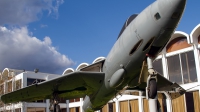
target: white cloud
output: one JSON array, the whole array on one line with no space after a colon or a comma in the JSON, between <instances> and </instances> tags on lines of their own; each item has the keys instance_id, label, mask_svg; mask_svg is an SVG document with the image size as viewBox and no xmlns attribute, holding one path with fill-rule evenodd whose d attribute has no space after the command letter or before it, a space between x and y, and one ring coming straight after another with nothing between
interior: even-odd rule
<instances>
[{"instance_id":1,"label":"white cloud","mask_svg":"<svg viewBox=\"0 0 200 112\"><path fill-rule=\"evenodd\" d=\"M54 15L56 19L58 16L58 10L60 5L64 3L64 1L62 0L0 0L0 25L8 24L11 25L25 25L31 22L38 20L42 16L44 11L48 11L49 16L50 15Z\"/></svg>"},{"instance_id":2,"label":"white cloud","mask_svg":"<svg viewBox=\"0 0 200 112\"><path fill-rule=\"evenodd\" d=\"M8 68L21 69L30 70L34 70L35 68L39 68L41 72L46 72L50 73L61 72L69 66L75 63L66 56L58 52L56 48L52 46L52 42L50 37L45 37L43 41L37 38L32 36L33 34L28 31L27 27L23 27L32 22L38 20L45 14L49 16L50 15L56 18L58 17L58 10L60 5L65 2L62 0L0 0L0 56L0 69ZM49 25L41 24L41 28L47 27ZM8 25L13 29L9 29L6 27L2 27ZM19 24L19 27L12 27Z\"/></svg>"},{"instance_id":3,"label":"white cloud","mask_svg":"<svg viewBox=\"0 0 200 112\"><path fill-rule=\"evenodd\" d=\"M22 69L29 70L33 70L38 67L41 72L56 73L62 73L64 69L74 64L74 62L65 55L62 54L57 51L55 47L52 46L52 43L50 37L45 37L43 41L40 40L30 35L27 28L25 27L18 28L8 29L5 27L0 26L0 68L1 70L7 67L7 68Z\"/></svg>"},{"instance_id":4,"label":"white cloud","mask_svg":"<svg viewBox=\"0 0 200 112\"><path fill-rule=\"evenodd\" d=\"M51 41L50 37L47 37L47 35L44 39L44 43L47 45L51 45L52 42Z\"/></svg>"}]
</instances>

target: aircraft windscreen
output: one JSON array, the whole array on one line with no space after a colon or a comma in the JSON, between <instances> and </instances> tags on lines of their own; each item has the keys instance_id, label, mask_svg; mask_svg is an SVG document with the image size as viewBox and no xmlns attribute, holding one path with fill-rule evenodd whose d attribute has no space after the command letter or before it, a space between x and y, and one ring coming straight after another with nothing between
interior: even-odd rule
<instances>
[{"instance_id":1,"label":"aircraft windscreen","mask_svg":"<svg viewBox=\"0 0 200 112\"><path fill-rule=\"evenodd\" d=\"M122 28L119 34L117 40L119 38L128 25L136 18L138 14L134 14L132 15L127 19Z\"/></svg>"}]
</instances>

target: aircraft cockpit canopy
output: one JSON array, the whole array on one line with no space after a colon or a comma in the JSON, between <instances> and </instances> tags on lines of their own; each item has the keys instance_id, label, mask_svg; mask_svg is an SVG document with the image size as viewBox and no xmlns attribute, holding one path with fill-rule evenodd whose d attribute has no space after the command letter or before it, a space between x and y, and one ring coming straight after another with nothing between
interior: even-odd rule
<instances>
[{"instance_id":1,"label":"aircraft cockpit canopy","mask_svg":"<svg viewBox=\"0 0 200 112\"><path fill-rule=\"evenodd\" d=\"M139 14L134 14L132 15L127 19L122 28L119 34L117 39L118 39L126 28L138 15Z\"/></svg>"}]
</instances>

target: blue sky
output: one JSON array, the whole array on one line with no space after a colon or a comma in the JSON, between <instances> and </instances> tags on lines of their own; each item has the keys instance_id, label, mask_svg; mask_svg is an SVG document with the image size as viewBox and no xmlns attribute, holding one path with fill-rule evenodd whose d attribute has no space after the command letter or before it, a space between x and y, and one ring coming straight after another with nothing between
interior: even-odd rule
<instances>
[{"instance_id":1,"label":"blue sky","mask_svg":"<svg viewBox=\"0 0 200 112\"><path fill-rule=\"evenodd\" d=\"M23 37L23 34L30 38L30 43L28 43L27 39L22 38L23 42L20 44L15 41L18 47L22 44L27 43L27 46L22 46L15 50L16 46L9 48L9 44L2 43L5 47L4 52L0 51L3 55L5 52L10 55L8 58L6 54L4 59L0 59L0 61L6 62L0 66L1 70L6 67L10 67L20 69L24 68L30 70L36 68L43 69L40 71L44 72L57 73L61 74L64 69L69 67L76 68L80 63L85 62L90 64L96 58L100 56L106 57L109 51L116 40L120 30L126 19L131 15L135 13L139 13L146 7L150 4L156 0L125 0L127 1L117 0L114 1L110 0L109 1L103 0L65 0L35 0L35 2L29 2L21 0L21 4L14 6L16 10L5 9L9 15L19 13L20 16L17 15L13 18L18 20L8 19L13 17L9 16L7 18L6 12L0 12L1 15L5 15L4 21L1 22L1 16L0 21L1 28L6 28L6 31L15 31L18 40L20 37L20 33ZM200 0L187 0L187 4L185 12L177 30L183 31L189 34L193 29L194 27L200 23L200 6L199 8ZM11 53L7 53L8 52L7 48L17 51L18 50L23 53L16 56L20 58L15 58L15 54ZM12 40L16 40L14 35L9 34L11 33L6 33ZM12 4L12 0L8 0L7 5ZM4 34L5 29L0 32L0 36ZM29 52L36 48L39 50L34 50L35 53L31 53ZM10 57L12 61L14 60L15 64L11 64ZM28 52L22 52L21 49L24 51L26 50ZM45 47L42 43L45 43ZM26 48L28 45L28 51ZM51 50L45 50L46 48Z\"/></svg>"}]
</instances>

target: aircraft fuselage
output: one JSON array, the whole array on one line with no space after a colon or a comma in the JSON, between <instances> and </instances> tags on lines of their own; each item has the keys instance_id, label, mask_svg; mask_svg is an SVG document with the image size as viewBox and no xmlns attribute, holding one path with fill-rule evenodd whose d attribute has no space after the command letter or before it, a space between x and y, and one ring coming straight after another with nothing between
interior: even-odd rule
<instances>
[{"instance_id":1,"label":"aircraft fuselage","mask_svg":"<svg viewBox=\"0 0 200 112\"><path fill-rule=\"evenodd\" d=\"M128 86L129 82L135 78L140 74L142 63L148 55L149 56L156 57L162 50L169 40L171 36L175 30L182 16L185 6L186 0L157 0L145 9L132 20L128 20L132 18L130 18L126 21L124 30L119 37L108 55L103 66L102 72L105 72L105 78L104 82L102 86L96 94L90 97L91 105L90 109L86 107L85 111L97 110L107 103L110 99L114 98L117 93L121 91L124 87Z\"/></svg>"}]
</instances>

